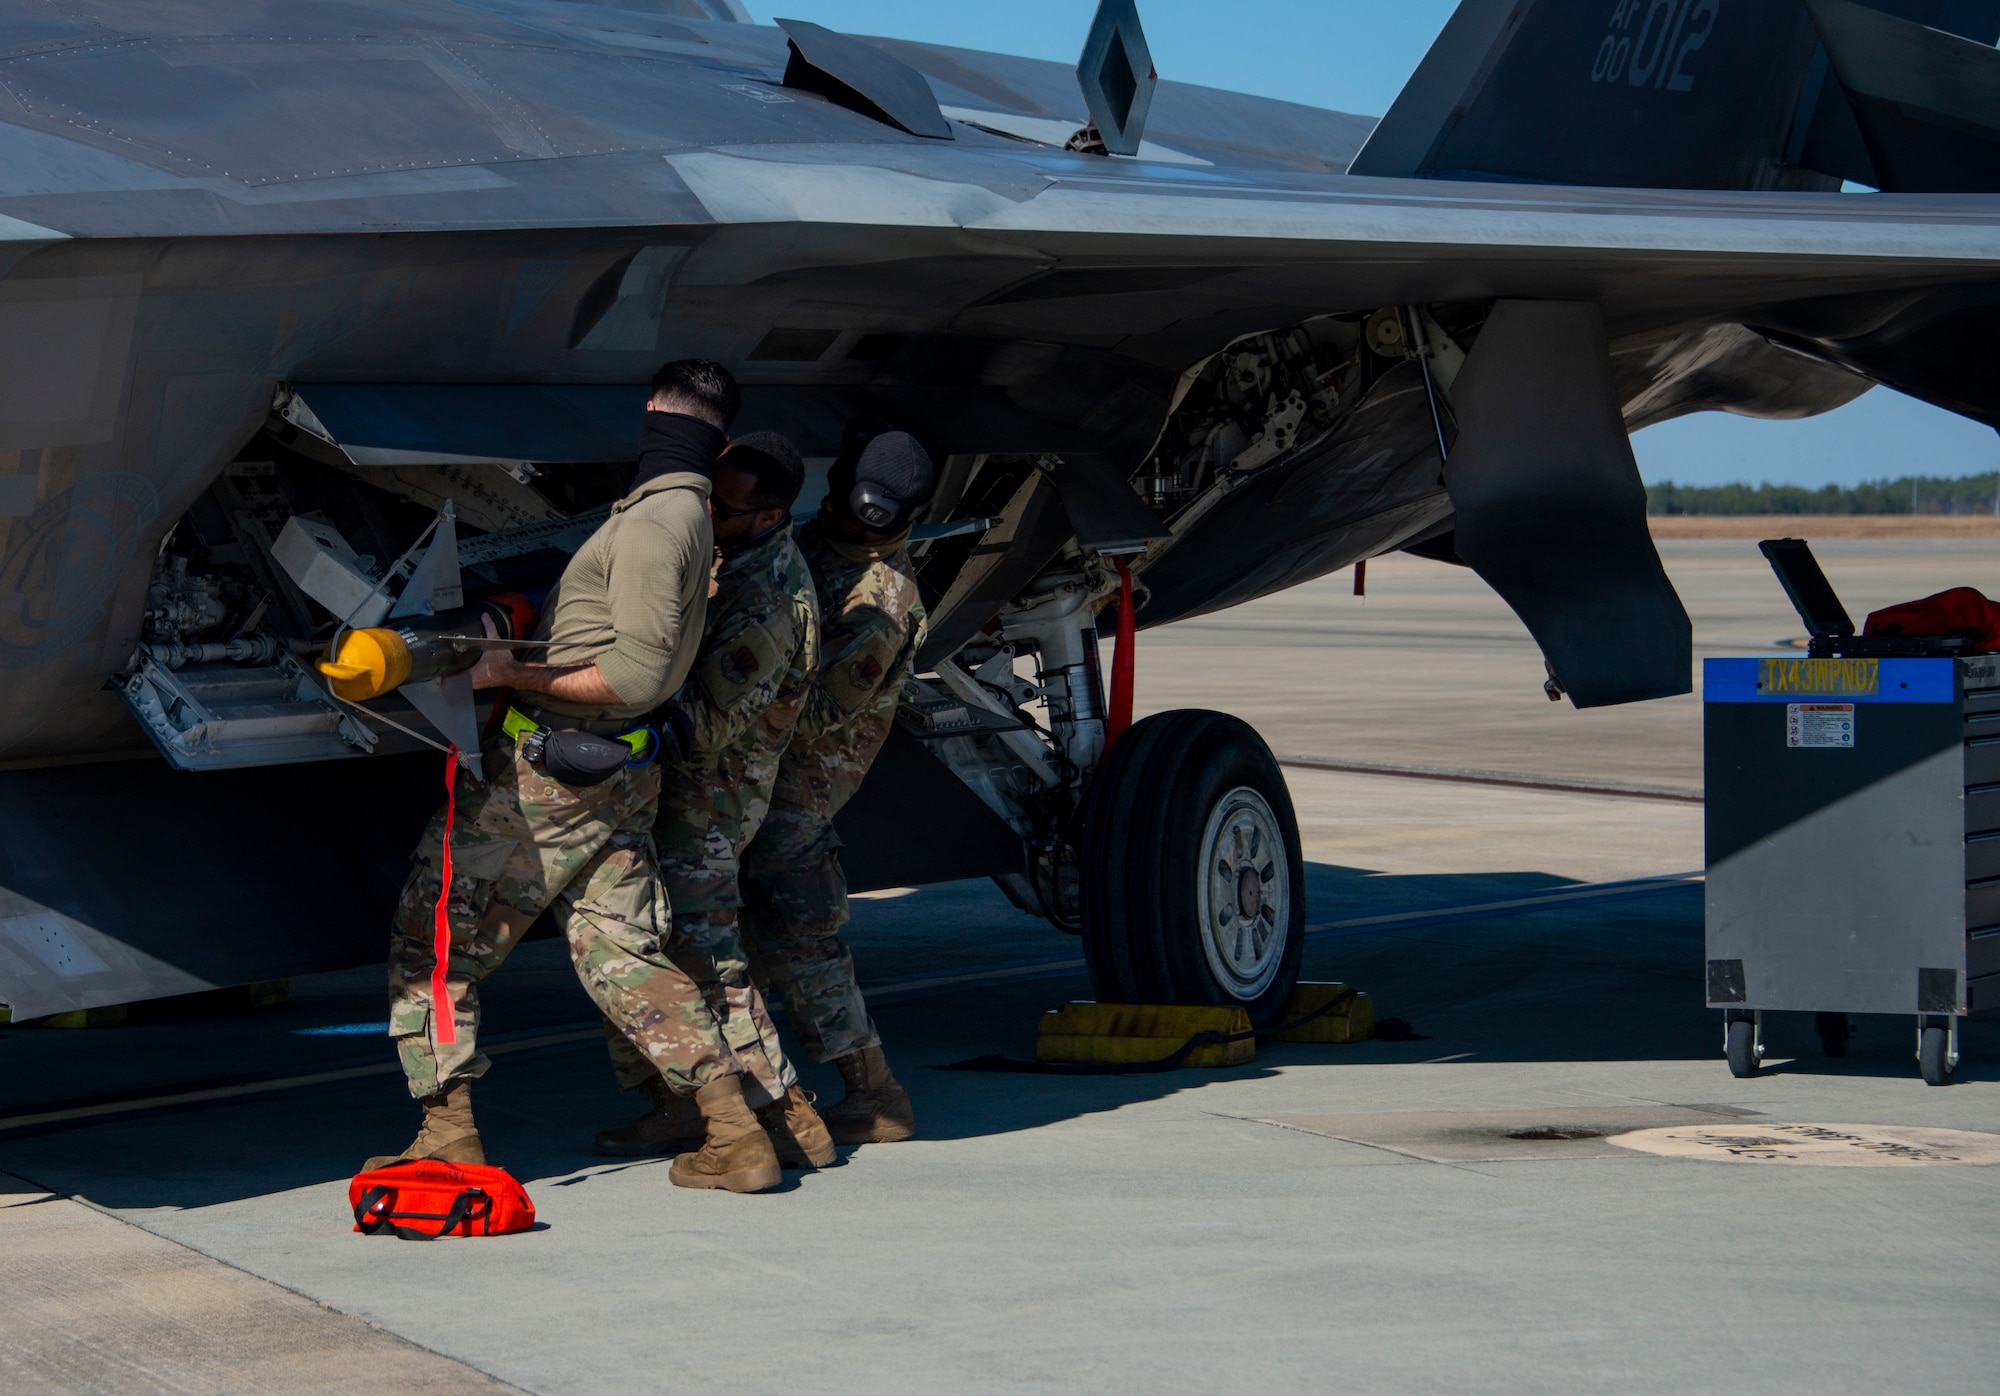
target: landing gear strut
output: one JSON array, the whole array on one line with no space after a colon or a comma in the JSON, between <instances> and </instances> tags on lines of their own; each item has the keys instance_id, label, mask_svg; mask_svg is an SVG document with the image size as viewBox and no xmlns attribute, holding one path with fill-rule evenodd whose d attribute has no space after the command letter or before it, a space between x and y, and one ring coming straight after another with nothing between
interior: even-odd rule
<instances>
[{"instance_id":1,"label":"landing gear strut","mask_svg":"<svg viewBox=\"0 0 2000 1396\"><path fill-rule=\"evenodd\" d=\"M1195 710L1160 713L1128 728L1108 750L1092 603L1120 587L1107 564L1079 557L1046 572L959 653L936 664L935 677L913 679L901 719L1023 839L1028 868L995 877L1014 904L1082 937L1096 995L1100 1002L1241 1007L1259 1029L1281 1022L1299 978L1305 923L1304 863L1290 794L1276 760L1252 727L1223 713ZM1034 682L1015 672L1023 654L1035 657ZM1047 725L1031 721L1025 710L1036 701L1046 704Z\"/></svg>"}]
</instances>

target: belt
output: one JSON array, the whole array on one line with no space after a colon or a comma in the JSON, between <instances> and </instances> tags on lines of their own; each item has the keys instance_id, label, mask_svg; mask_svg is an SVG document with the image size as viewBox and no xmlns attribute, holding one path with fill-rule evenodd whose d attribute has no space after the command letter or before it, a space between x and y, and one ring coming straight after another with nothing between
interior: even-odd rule
<instances>
[{"instance_id":1,"label":"belt","mask_svg":"<svg viewBox=\"0 0 2000 1396\"><path fill-rule=\"evenodd\" d=\"M649 764L657 757L660 747L660 736L650 727L639 725L622 731L592 733L608 737L625 745L633 752L632 765L641 766ZM539 722L510 704L503 719L502 730L517 746L532 740L543 739L554 729ZM590 724L577 723L572 730L589 730ZM537 759L538 752L529 752L530 761ZM599 723L595 726L607 726L611 724Z\"/></svg>"},{"instance_id":2,"label":"belt","mask_svg":"<svg viewBox=\"0 0 2000 1396\"><path fill-rule=\"evenodd\" d=\"M602 736L615 736L628 731L637 730L640 724L630 719L584 719L546 710L534 704L517 700L513 707L527 720L548 730L575 730Z\"/></svg>"}]
</instances>

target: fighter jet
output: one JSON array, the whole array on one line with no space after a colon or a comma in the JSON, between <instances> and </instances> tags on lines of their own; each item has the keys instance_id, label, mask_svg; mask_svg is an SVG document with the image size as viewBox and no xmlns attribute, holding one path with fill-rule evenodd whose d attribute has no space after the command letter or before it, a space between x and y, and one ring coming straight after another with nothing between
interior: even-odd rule
<instances>
[{"instance_id":1,"label":"fighter jet","mask_svg":"<svg viewBox=\"0 0 2000 1396\"><path fill-rule=\"evenodd\" d=\"M1133 0L1103 0L1077 67L778 22L757 26L734 0L24 0L0 13L0 998L20 1018L380 959L387 915L450 745L473 753L487 714L455 675L473 609L500 615L548 582L629 479L648 376L664 359L716 358L747 385L742 428L786 431L823 467L858 416L914 431L941 461L941 490L916 535L931 629L890 746L842 825L857 888L994 876L1019 904L1080 935L1102 998L1242 1005L1268 1024L1296 980L1304 930L1303 856L1283 779L1252 730L1222 713L1161 714L1109 742L1100 631L1204 615L1396 550L1472 567L1514 608L1548 659L1550 693L1587 707L1688 692L1690 627L1650 541L1628 432L1699 409L1784 419L1834 409L1878 383L1999 425L2000 0L1465 0L1383 121L1161 80ZM423 652L399 687L328 648L371 626Z\"/></svg>"}]
</instances>

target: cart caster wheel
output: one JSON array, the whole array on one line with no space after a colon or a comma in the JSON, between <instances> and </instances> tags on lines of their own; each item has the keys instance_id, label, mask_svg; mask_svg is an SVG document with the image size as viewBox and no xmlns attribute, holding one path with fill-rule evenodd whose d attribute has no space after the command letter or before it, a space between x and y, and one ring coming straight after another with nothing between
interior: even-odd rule
<instances>
[{"instance_id":1,"label":"cart caster wheel","mask_svg":"<svg viewBox=\"0 0 2000 1396\"><path fill-rule=\"evenodd\" d=\"M1816 1027L1825 1055L1830 1058L1842 1058L1847 1054L1849 1042L1852 1032L1847 1015L1843 1013L1819 1013L1816 1018Z\"/></svg>"},{"instance_id":2,"label":"cart caster wheel","mask_svg":"<svg viewBox=\"0 0 2000 1396\"><path fill-rule=\"evenodd\" d=\"M1952 1058L1949 1029L1941 1026L1927 1026L1920 1031L1919 1060L1923 1081L1932 1086L1948 1085L1955 1063Z\"/></svg>"},{"instance_id":3,"label":"cart caster wheel","mask_svg":"<svg viewBox=\"0 0 2000 1396\"><path fill-rule=\"evenodd\" d=\"M1760 1063L1756 1040L1756 1024L1748 1018L1728 1022L1726 1033L1726 1054L1731 1074L1739 1079L1757 1076Z\"/></svg>"}]
</instances>

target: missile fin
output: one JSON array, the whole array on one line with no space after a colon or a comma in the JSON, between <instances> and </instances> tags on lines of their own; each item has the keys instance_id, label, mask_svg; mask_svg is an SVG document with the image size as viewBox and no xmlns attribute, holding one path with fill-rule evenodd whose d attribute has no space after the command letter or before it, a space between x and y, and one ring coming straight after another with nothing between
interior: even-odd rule
<instances>
[{"instance_id":1,"label":"missile fin","mask_svg":"<svg viewBox=\"0 0 2000 1396\"><path fill-rule=\"evenodd\" d=\"M460 757L478 780L484 780L480 749L480 727L469 674L457 674L440 679L405 685L398 690L447 741L458 748Z\"/></svg>"},{"instance_id":2,"label":"missile fin","mask_svg":"<svg viewBox=\"0 0 2000 1396\"><path fill-rule=\"evenodd\" d=\"M454 509L448 499L441 512L430 542L389 616L394 619L420 614L436 614L463 606L464 596L458 561Z\"/></svg>"}]
</instances>

